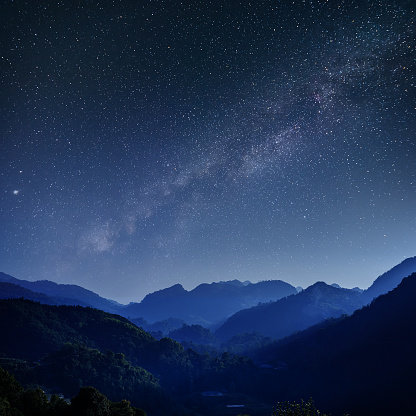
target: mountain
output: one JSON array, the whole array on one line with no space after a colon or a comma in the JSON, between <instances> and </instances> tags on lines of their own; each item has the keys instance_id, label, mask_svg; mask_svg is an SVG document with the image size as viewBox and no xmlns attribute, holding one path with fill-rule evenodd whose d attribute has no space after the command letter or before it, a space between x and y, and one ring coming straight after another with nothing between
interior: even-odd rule
<instances>
[{"instance_id":1,"label":"mountain","mask_svg":"<svg viewBox=\"0 0 416 416\"><path fill-rule=\"evenodd\" d=\"M351 289L357 291L363 294L364 290L358 287L354 287L354 288ZM343 288L339 285L335 283L332 283L331 286L338 288L342 289L340 288Z\"/></svg>"},{"instance_id":2,"label":"mountain","mask_svg":"<svg viewBox=\"0 0 416 416\"><path fill-rule=\"evenodd\" d=\"M43 293L35 292L31 290L16 284L4 282L0 282L0 299L11 299L22 298L35 301L43 304L52 305L68 305L91 306L79 300L61 297L53 296L49 296Z\"/></svg>"},{"instance_id":3,"label":"mountain","mask_svg":"<svg viewBox=\"0 0 416 416\"><path fill-rule=\"evenodd\" d=\"M370 305L358 310L352 316L331 320L277 342L257 354L273 368L284 363L285 371L277 371L270 376L266 394L274 397L278 395L286 400L292 400L302 397L313 397L322 410L329 409L333 412L348 413L358 416L372 415L414 414L414 374L416 370L416 307L415 303L416 291L416 273L402 280L397 288L375 299Z\"/></svg>"},{"instance_id":4,"label":"mountain","mask_svg":"<svg viewBox=\"0 0 416 416\"><path fill-rule=\"evenodd\" d=\"M273 302L292 295L303 293L310 289L295 288L289 284L279 280L265 281L254 284L248 281L242 282L238 280L200 285L190 291L185 290L180 284L148 294L140 303L131 303L125 306L104 298L93 292L76 285L60 284L45 280L33 282L17 279L4 273L0 272L0 283L14 284L22 288L7 286L0 286L0 297L23 297L47 304L88 306L112 313L116 313L133 320L139 318L146 320L151 325L160 321L165 321L171 318L178 319L189 325L201 325L214 329L224 324L226 328L230 328L230 324L224 322L237 312L254 307L261 303ZM371 302L374 298L395 288L405 276L416 271L416 257L409 258L382 275L366 290L362 294L362 305ZM329 306L337 309L332 312L324 313L322 304L320 316L324 319L329 316L337 316L343 309L338 310L336 306L329 301ZM316 312L314 317L309 321L305 318L305 323L293 326L301 329L311 322L315 324ZM333 289L346 290L340 288L337 284L332 284ZM282 327L282 319L276 317L280 322L277 327ZM247 312L248 316L260 312ZM353 288L358 293L363 291L358 288ZM267 318L261 324L266 326ZM227 336L225 330L219 330L224 332L222 336ZM245 330L244 325L237 330ZM33 291L27 293L23 289ZM363 306L358 302L357 307ZM232 329L232 336L236 332ZM235 323L237 318L232 318ZM267 307L263 305L259 309ZM284 335L289 332L283 331ZM349 307L345 310L351 311Z\"/></svg>"},{"instance_id":5,"label":"mountain","mask_svg":"<svg viewBox=\"0 0 416 416\"><path fill-rule=\"evenodd\" d=\"M180 284L149 294L139 303L131 303L122 310L121 314L132 319L142 317L147 321L152 323L170 318L180 318L188 324L197 324L208 326L223 321L239 310L256 305L260 302L268 302L297 293L296 289L289 284L279 280L258 282L254 284L235 280L231 281L207 284L202 284L190 291L185 290Z\"/></svg>"},{"instance_id":6,"label":"mountain","mask_svg":"<svg viewBox=\"0 0 416 416\"><path fill-rule=\"evenodd\" d=\"M15 278L0 271L0 282L11 283L40 294L48 295L46 296L53 301L42 302L41 298L37 299L33 299L33 296L26 299L31 299L36 300L42 303L63 304L68 304L93 307L99 309L109 312L115 313L119 311L121 306L114 302L101 297L97 294L91 291L76 285L62 284L58 284L47 280L43 280L32 282ZM26 298L26 295L20 295L22 296Z\"/></svg>"},{"instance_id":7,"label":"mountain","mask_svg":"<svg viewBox=\"0 0 416 416\"><path fill-rule=\"evenodd\" d=\"M254 284L247 281L241 282L237 280L208 284L202 284L190 291L185 290L180 284L148 294L139 304L133 302L126 306L104 298L93 292L76 285L60 284L45 280L32 282L18 279L4 273L0 272L0 284L5 283L16 285L13 289L9 286L0 286L0 298L21 297L47 304L88 306L112 313L116 313L133 320L141 317L150 324L174 318L189 324L200 324L206 326L220 323L239 310L256 305L260 302L266 302L284 297L297 292L295 288L289 284L278 280L274 281L265 281Z\"/></svg>"},{"instance_id":8,"label":"mountain","mask_svg":"<svg viewBox=\"0 0 416 416\"><path fill-rule=\"evenodd\" d=\"M263 304L238 312L227 320L214 334L221 339L227 339L238 334L258 332L265 336L281 338L308 327L330 317L338 317L344 314L350 314L362 305L361 294L354 290L337 288L322 282L318 282L301 292L274 302Z\"/></svg>"},{"instance_id":9,"label":"mountain","mask_svg":"<svg viewBox=\"0 0 416 416\"><path fill-rule=\"evenodd\" d=\"M153 336L157 339L160 339L169 335L170 332L180 328L185 324L184 321L176 318L171 318L161 321L156 322L150 325L145 319L141 318L130 318L130 321L139 327L140 327Z\"/></svg>"},{"instance_id":10,"label":"mountain","mask_svg":"<svg viewBox=\"0 0 416 416\"><path fill-rule=\"evenodd\" d=\"M39 385L48 390L63 393L69 398L84 386L95 386L112 400L126 399L154 414L158 410L165 414L195 414L188 412L180 412L169 407L173 399L177 404L181 396L193 394L198 402L202 391L235 389L246 394L254 389L254 378L258 371L252 362L246 358L227 355L211 357L207 354L200 354L184 347L172 339L164 338L159 341L123 317L107 313L96 309L62 305L58 306L46 305L23 299L0 300L0 331L3 335L0 344L0 365L8 371L12 371L22 384Z\"/></svg>"},{"instance_id":11,"label":"mountain","mask_svg":"<svg viewBox=\"0 0 416 416\"><path fill-rule=\"evenodd\" d=\"M142 303L150 304L154 303L175 297L176 298L184 296L188 292L180 284L176 284L172 286L149 294L143 299Z\"/></svg>"},{"instance_id":12,"label":"mountain","mask_svg":"<svg viewBox=\"0 0 416 416\"><path fill-rule=\"evenodd\" d=\"M0 299L10 299L23 298L31 300L45 304L54 305L59 304L51 298L46 295L42 293L33 292L32 290L24 288L24 287L11 283L4 282L0 282Z\"/></svg>"},{"instance_id":13,"label":"mountain","mask_svg":"<svg viewBox=\"0 0 416 416\"><path fill-rule=\"evenodd\" d=\"M363 300L366 304L371 302L375 298L383 294L384 294L398 286L404 277L408 276L416 271L416 257L406 258L405 260L377 278L369 288L363 292Z\"/></svg>"},{"instance_id":14,"label":"mountain","mask_svg":"<svg viewBox=\"0 0 416 416\"><path fill-rule=\"evenodd\" d=\"M89 347L113 350L130 355L128 344L134 344L134 349L139 349L143 346L155 341L148 333L138 328L125 318L117 315L113 315L97 309L62 305L58 306L41 304L24 299L12 299L10 300L0 300L0 333L9 335L2 339L0 346L0 352L10 357L35 360L46 354L57 350L66 343L82 343ZM125 344L121 342L124 338Z\"/></svg>"},{"instance_id":15,"label":"mountain","mask_svg":"<svg viewBox=\"0 0 416 416\"><path fill-rule=\"evenodd\" d=\"M205 345L216 345L218 341L214 336L210 330L199 325L189 325L191 326L185 324L180 328L174 330L169 333L169 337L181 343L191 343Z\"/></svg>"}]
</instances>

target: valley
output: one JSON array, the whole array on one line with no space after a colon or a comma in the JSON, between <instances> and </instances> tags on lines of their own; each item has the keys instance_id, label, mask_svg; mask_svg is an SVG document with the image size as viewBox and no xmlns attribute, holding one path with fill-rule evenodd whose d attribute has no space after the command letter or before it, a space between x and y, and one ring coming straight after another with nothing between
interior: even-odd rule
<instances>
[{"instance_id":1,"label":"valley","mask_svg":"<svg viewBox=\"0 0 416 416\"><path fill-rule=\"evenodd\" d=\"M221 323L207 327L188 319L189 311L158 322L148 323L149 316L128 318L84 304L86 297L83 288L59 288L61 296L51 291L44 293L31 290L40 287L38 282L27 283L3 274L0 280L0 332L6 335L0 343L0 367L14 377L27 392L39 388L51 395L60 395L69 401L80 394L103 395L113 404L129 400L131 412L142 411L149 415L178 414L212 415L231 414L270 415L278 402L297 401L313 397L319 409L334 415L348 413L357 416L397 409L406 410L411 404L410 396L414 383L411 379L412 369L416 368L414 356L416 315L413 299L416 293L416 274L404 275L416 265L413 257L382 275L383 292L369 303L372 287L381 285L377 280L368 290L345 289L319 282L299 292L284 295L273 293L277 298L240 310ZM236 282L225 282L198 288L215 308L215 298L222 305L227 297L241 303L241 288L254 288L260 293L258 285ZM179 288L148 296L144 303L153 303L153 311L162 306L161 299L172 298L168 304L173 312L177 297L183 300L187 292ZM124 306L87 294L89 298L122 312ZM215 321L207 306L203 305L206 320ZM255 299L254 295L245 293L246 298ZM132 310L124 307L124 313L129 314ZM279 282L275 286L290 287ZM89 386L97 390L83 391ZM42 281L44 287L54 287ZM276 283L266 282L269 287Z\"/></svg>"}]
</instances>

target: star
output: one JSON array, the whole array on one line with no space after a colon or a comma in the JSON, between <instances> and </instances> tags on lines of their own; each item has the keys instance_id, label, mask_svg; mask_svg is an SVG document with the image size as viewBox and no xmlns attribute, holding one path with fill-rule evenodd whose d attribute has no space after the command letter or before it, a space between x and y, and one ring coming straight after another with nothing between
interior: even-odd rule
<instances>
[{"instance_id":1,"label":"star","mask_svg":"<svg viewBox=\"0 0 416 416\"><path fill-rule=\"evenodd\" d=\"M131 301L179 282L189 289L211 281L282 279L296 286L306 287L320 279L350 287L367 287L379 274L415 254L416 241L414 208L416 201L416 115L414 105L415 62L413 4L400 0L384 2L340 1L181 2L153 0L144 8L125 2L79 2L74 6L65 0L38 7L37 2L3 2L2 51L0 89L4 98L0 116L0 233L5 243L0 246L0 264L5 272L21 279L35 278L77 283L109 298L132 296ZM112 282L120 277L120 284L115 289Z\"/></svg>"}]
</instances>

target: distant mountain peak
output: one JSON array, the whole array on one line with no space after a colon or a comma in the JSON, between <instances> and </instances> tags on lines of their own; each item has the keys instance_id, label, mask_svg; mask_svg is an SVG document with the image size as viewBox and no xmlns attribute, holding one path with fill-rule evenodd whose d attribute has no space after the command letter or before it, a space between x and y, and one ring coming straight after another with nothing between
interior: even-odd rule
<instances>
[{"instance_id":1,"label":"distant mountain peak","mask_svg":"<svg viewBox=\"0 0 416 416\"><path fill-rule=\"evenodd\" d=\"M332 288L336 289L335 287L326 283L322 281L319 281L311 285L305 289L305 292L308 292L316 290L324 289L328 288Z\"/></svg>"},{"instance_id":2,"label":"distant mountain peak","mask_svg":"<svg viewBox=\"0 0 416 416\"><path fill-rule=\"evenodd\" d=\"M240 287L245 285L240 281L236 279L228 281L222 281L218 282L221 284L225 284L238 286Z\"/></svg>"},{"instance_id":3,"label":"distant mountain peak","mask_svg":"<svg viewBox=\"0 0 416 416\"><path fill-rule=\"evenodd\" d=\"M325 319L353 313L358 308L362 306L360 293L349 289L336 288L321 281L310 286L303 291L281 299L240 311L229 317L227 321L216 330L216 335L222 339L227 339L240 333L250 333L255 331L267 336L278 338L286 336L296 331L304 329Z\"/></svg>"},{"instance_id":4,"label":"distant mountain peak","mask_svg":"<svg viewBox=\"0 0 416 416\"><path fill-rule=\"evenodd\" d=\"M182 285L178 283L170 287L156 291L145 296L145 297L142 301L142 303L146 303L152 301L150 300L165 298L169 298L173 297L180 296L187 293L187 292L183 287Z\"/></svg>"},{"instance_id":5,"label":"distant mountain peak","mask_svg":"<svg viewBox=\"0 0 416 416\"><path fill-rule=\"evenodd\" d=\"M5 282L14 283L18 281L18 279L14 278L14 277L7 274L3 272L0 272L0 282Z\"/></svg>"},{"instance_id":6,"label":"distant mountain peak","mask_svg":"<svg viewBox=\"0 0 416 416\"><path fill-rule=\"evenodd\" d=\"M363 292L363 297L367 303L371 302L375 298L382 294L386 293L392 290L398 286L404 278L410 275L416 271L416 255L415 257L411 257L404 260L399 264L393 267L393 268L379 276L373 283L370 287Z\"/></svg>"},{"instance_id":7,"label":"distant mountain peak","mask_svg":"<svg viewBox=\"0 0 416 416\"><path fill-rule=\"evenodd\" d=\"M131 318L142 317L151 323L164 320L170 317L180 318L188 324L198 324L207 326L220 323L236 312L256 305L260 302L267 302L276 300L296 293L296 289L289 284L279 280L258 282L254 284L245 284L238 280L207 283L203 283L188 292L180 284L149 294L139 303L132 303L125 308L122 314Z\"/></svg>"},{"instance_id":8,"label":"distant mountain peak","mask_svg":"<svg viewBox=\"0 0 416 416\"><path fill-rule=\"evenodd\" d=\"M108 300L100 296L94 292L77 285L71 284L60 284L47 280L28 281L15 278L0 271L0 282L12 283L22 288L28 289L35 293L45 295L52 299L47 302L53 302L57 304L77 304L83 306L88 306L104 310L108 312L114 312L118 311L118 306L117 302Z\"/></svg>"}]
</instances>

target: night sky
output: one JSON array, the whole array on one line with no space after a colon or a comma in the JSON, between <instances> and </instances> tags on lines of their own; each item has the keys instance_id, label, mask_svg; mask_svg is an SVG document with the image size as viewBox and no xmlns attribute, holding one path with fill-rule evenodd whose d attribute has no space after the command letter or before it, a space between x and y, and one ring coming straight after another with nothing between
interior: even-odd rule
<instances>
[{"instance_id":1,"label":"night sky","mask_svg":"<svg viewBox=\"0 0 416 416\"><path fill-rule=\"evenodd\" d=\"M416 159L415 28L414 1L312 1L198 1L152 0L140 1L19 1L5 0L0 7L1 32L0 115L0 270L21 279L77 284L120 302L139 301L148 293L180 282L188 291L201 283L235 279L253 281L279 279L305 287L317 281L367 288L377 276L416 253Z\"/></svg>"}]
</instances>

